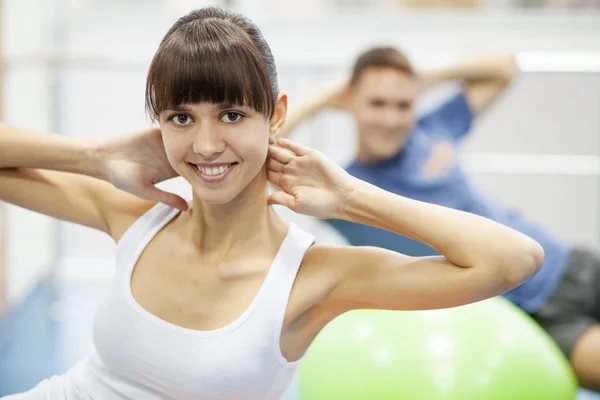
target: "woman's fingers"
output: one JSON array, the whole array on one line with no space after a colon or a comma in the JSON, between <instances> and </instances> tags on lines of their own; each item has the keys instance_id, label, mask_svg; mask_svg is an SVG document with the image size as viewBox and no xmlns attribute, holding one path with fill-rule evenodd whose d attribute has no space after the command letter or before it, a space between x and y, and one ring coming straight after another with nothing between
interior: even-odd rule
<instances>
[{"instance_id":1,"label":"woman's fingers","mask_svg":"<svg viewBox=\"0 0 600 400\"><path fill-rule=\"evenodd\" d=\"M270 171L267 172L267 177L268 181L277 186L281 188L282 186L282 182L283 174L278 172Z\"/></svg>"},{"instance_id":2,"label":"woman's fingers","mask_svg":"<svg viewBox=\"0 0 600 400\"><path fill-rule=\"evenodd\" d=\"M305 147L295 142L288 139L287 139L282 138L277 140L277 144L281 147L287 149L291 151L296 155L299 156L303 156L307 154L311 150L307 147Z\"/></svg>"},{"instance_id":3,"label":"woman's fingers","mask_svg":"<svg viewBox=\"0 0 600 400\"><path fill-rule=\"evenodd\" d=\"M145 192L147 199L156 201L161 202L170 206L178 209L184 211L188 210L188 204L186 200L179 196L173 193L165 191L159 189L154 186L150 186L145 188Z\"/></svg>"},{"instance_id":4,"label":"woman's fingers","mask_svg":"<svg viewBox=\"0 0 600 400\"><path fill-rule=\"evenodd\" d=\"M269 196L267 200L267 204L272 205L282 205L288 208L293 211L295 210L295 198L292 196L282 191L276 191Z\"/></svg>"},{"instance_id":5,"label":"woman's fingers","mask_svg":"<svg viewBox=\"0 0 600 400\"><path fill-rule=\"evenodd\" d=\"M274 146L269 146L269 157L283 164L286 164L290 162L295 156L294 154L287 150Z\"/></svg>"},{"instance_id":6,"label":"woman's fingers","mask_svg":"<svg viewBox=\"0 0 600 400\"><path fill-rule=\"evenodd\" d=\"M282 163L270 157L267 161L267 167L269 171L277 172L279 173L283 173L285 165Z\"/></svg>"}]
</instances>

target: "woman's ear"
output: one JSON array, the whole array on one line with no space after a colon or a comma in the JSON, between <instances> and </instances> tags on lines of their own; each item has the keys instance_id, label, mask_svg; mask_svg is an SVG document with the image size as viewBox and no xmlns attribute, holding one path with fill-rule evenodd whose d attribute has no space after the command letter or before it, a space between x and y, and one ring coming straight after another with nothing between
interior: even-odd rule
<instances>
[{"instance_id":1,"label":"woman's ear","mask_svg":"<svg viewBox=\"0 0 600 400\"><path fill-rule=\"evenodd\" d=\"M285 121L287 113L287 95L283 93L280 93L277 98L273 115L270 121L270 136L275 137L283 125Z\"/></svg>"}]
</instances>

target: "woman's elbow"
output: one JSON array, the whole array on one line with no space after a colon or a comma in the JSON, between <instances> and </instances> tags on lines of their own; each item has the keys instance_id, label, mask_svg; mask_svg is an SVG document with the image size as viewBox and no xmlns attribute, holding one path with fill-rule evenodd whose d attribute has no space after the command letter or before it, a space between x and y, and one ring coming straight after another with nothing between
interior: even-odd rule
<instances>
[{"instance_id":1,"label":"woman's elbow","mask_svg":"<svg viewBox=\"0 0 600 400\"><path fill-rule=\"evenodd\" d=\"M537 273L542 267L544 260L544 251L541 245L537 242L527 237L520 246L515 246L504 259L501 267L508 285L513 288L519 286Z\"/></svg>"}]
</instances>

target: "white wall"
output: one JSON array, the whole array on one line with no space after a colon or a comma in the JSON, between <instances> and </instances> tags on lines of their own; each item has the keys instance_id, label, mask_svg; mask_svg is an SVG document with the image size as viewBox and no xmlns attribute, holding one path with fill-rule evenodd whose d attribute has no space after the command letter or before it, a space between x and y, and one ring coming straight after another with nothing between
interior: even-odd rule
<instances>
[{"instance_id":1,"label":"white wall","mask_svg":"<svg viewBox=\"0 0 600 400\"><path fill-rule=\"evenodd\" d=\"M573 243L598 248L600 233L600 74L529 74L523 76L489 114L482 117L466 144L465 150L470 158L474 178L482 186L498 196L506 205L524 210L526 215ZM493 155L503 155L504 165L493 169Z\"/></svg>"},{"instance_id":2,"label":"white wall","mask_svg":"<svg viewBox=\"0 0 600 400\"><path fill-rule=\"evenodd\" d=\"M14 65L10 60L22 54L48 51L52 47L49 22L49 2L42 0L5 0L3 6L3 34L5 57L10 61L6 65L3 91L4 101L4 122L32 129L37 129L46 131L52 129L53 119L51 73L39 65ZM5 235L7 302L14 303L20 301L40 279L51 271L56 248L55 241L57 224L48 218L16 207L7 207Z\"/></svg>"}]
</instances>

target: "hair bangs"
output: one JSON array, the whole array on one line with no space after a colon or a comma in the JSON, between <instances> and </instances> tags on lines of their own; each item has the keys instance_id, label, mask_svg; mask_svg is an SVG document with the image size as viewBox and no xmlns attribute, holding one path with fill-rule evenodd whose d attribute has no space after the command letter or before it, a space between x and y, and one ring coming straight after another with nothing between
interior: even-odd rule
<instances>
[{"instance_id":1,"label":"hair bangs","mask_svg":"<svg viewBox=\"0 0 600 400\"><path fill-rule=\"evenodd\" d=\"M162 43L150 67L146 89L146 107L149 114L155 119L165 110L184 104L192 104L205 102L248 106L268 118L272 117L277 93L265 68L260 54L245 33L221 21L206 21L199 27L183 31L181 35L173 35Z\"/></svg>"}]
</instances>

